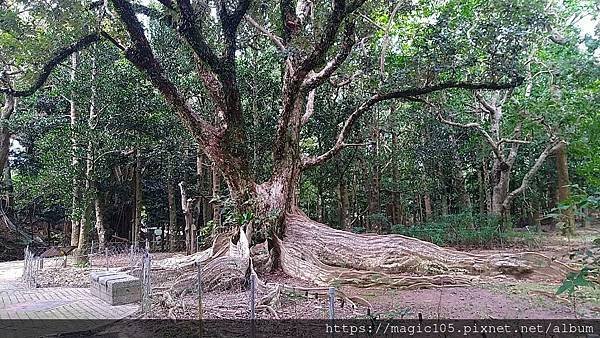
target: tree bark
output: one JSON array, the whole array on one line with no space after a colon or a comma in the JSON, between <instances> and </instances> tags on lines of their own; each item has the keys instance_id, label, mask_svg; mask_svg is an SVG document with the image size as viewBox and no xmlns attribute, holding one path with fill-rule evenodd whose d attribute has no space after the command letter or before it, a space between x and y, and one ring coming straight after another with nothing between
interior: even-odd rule
<instances>
[{"instance_id":1,"label":"tree bark","mask_svg":"<svg viewBox=\"0 0 600 338\"><path fill-rule=\"evenodd\" d=\"M469 193L466 186L466 182L465 178L463 174L463 164L459 154L458 147L455 137L451 133L450 138L452 152L453 164L453 179L454 187L457 193L458 197L458 202L457 204L459 212L463 212L471 207L471 201Z\"/></svg>"},{"instance_id":2,"label":"tree bark","mask_svg":"<svg viewBox=\"0 0 600 338\"><path fill-rule=\"evenodd\" d=\"M2 178L0 181L0 191L4 192L6 197L0 201L0 205L7 210L11 207L12 186L12 181L10 178L10 164L8 160L9 156L11 136L11 132L8 125L8 121L15 110L16 102L16 98L9 94L4 94L4 104L0 112L0 167L3 173ZM6 74L10 67L6 66L2 73L2 80L10 83L10 80Z\"/></svg>"},{"instance_id":3,"label":"tree bark","mask_svg":"<svg viewBox=\"0 0 600 338\"><path fill-rule=\"evenodd\" d=\"M174 251L176 248L176 242L177 236L176 232L177 226L177 218L175 202L175 190L171 181L167 181L167 190L169 218L168 231L167 231L169 239L169 250Z\"/></svg>"},{"instance_id":4,"label":"tree bark","mask_svg":"<svg viewBox=\"0 0 600 338\"><path fill-rule=\"evenodd\" d=\"M134 185L134 222L133 222L131 238L134 245L136 248L139 244L139 236L141 228L142 208L142 168L140 156L138 148L135 151Z\"/></svg>"},{"instance_id":5,"label":"tree bark","mask_svg":"<svg viewBox=\"0 0 600 338\"><path fill-rule=\"evenodd\" d=\"M89 248L92 212L92 208L96 209L93 205L98 197L97 192L96 178L94 170L95 164L95 146L93 137L89 137L86 152L86 160L85 183L84 198L83 198L85 210L82 216L81 221L78 245L78 250L79 260L86 263L88 259L87 255ZM95 130L98 122L98 115L96 97L97 99L97 87L96 87L97 73L96 52L94 48L92 52L91 62L90 91L88 123L88 128L91 133ZM99 240L99 244L104 245L104 238ZM101 229L96 226L96 231ZM104 231L102 223L102 233ZM95 220L97 225L98 219Z\"/></svg>"},{"instance_id":6,"label":"tree bark","mask_svg":"<svg viewBox=\"0 0 600 338\"><path fill-rule=\"evenodd\" d=\"M565 203L570 197L570 184L568 168L566 145L565 144L561 144L556 151L557 184L558 188L558 203ZM563 211L561 221L565 223L562 231L564 235L575 235L575 219L572 206Z\"/></svg>"},{"instance_id":7,"label":"tree bark","mask_svg":"<svg viewBox=\"0 0 600 338\"><path fill-rule=\"evenodd\" d=\"M481 214L485 214L487 209L486 204L486 189L484 176L484 172L482 167L480 167L477 171L477 175L478 195L479 213Z\"/></svg>"},{"instance_id":8,"label":"tree bark","mask_svg":"<svg viewBox=\"0 0 600 338\"><path fill-rule=\"evenodd\" d=\"M211 165L212 181L212 198L213 200L212 205L212 209L214 228L215 229L221 226L221 220L220 203L218 202L220 195L221 175L217 167L214 163Z\"/></svg>"},{"instance_id":9,"label":"tree bark","mask_svg":"<svg viewBox=\"0 0 600 338\"><path fill-rule=\"evenodd\" d=\"M341 229L349 230L348 217L349 203L349 199L345 179L342 177L338 183L337 189L338 193L338 205L339 225Z\"/></svg>"},{"instance_id":10,"label":"tree bark","mask_svg":"<svg viewBox=\"0 0 600 338\"><path fill-rule=\"evenodd\" d=\"M69 100L70 108L70 123L71 145L71 166L74 172L72 180L71 220L71 237L70 246L78 246L79 240L79 236L81 229L81 199L82 199L80 186L79 171L81 170L80 166L77 134L78 116L75 100L75 92L73 91ZM70 77L71 85L74 85L76 78L76 71L78 64L78 53L71 54L71 62Z\"/></svg>"},{"instance_id":11,"label":"tree bark","mask_svg":"<svg viewBox=\"0 0 600 338\"><path fill-rule=\"evenodd\" d=\"M8 162L8 158L10 146L10 140L11 132L8 126L8 121L10 117L13 113L15 108L16 100L15 98L5 93L5 101L1 111L0 118L0 168L4 168L6 163Z\"/></svg>"},{"instance_id":12,"label":"tree bark","mask_svg":"<svg viewBox=\"0 0 600 338\"><path fill-rule=\"evenodd\" d=\"M104 250L106 242L106 225L104 215L104 205L100 197L100 192L98 191L97 186L93 188L95 188L94 207L96 222L96 226L98 237L99 250Z\"/></svg>"},{"instance_id":13,"label":"tree bark","mask_svg":"<svg viewBox=\"0 0 600 338\"><path fill-rule=\"evenodd\" d=\"M429 193L425 193L423 197L424 206L425 212L425 221L429 222L430 221L432 220L432 212L431 199Z\"/></svg>"},{"instance_id":14,"label":"tree bark","mask_svg":"<svg viewBox=\"0 0 600 338\"><path fill-rule=\"evenodd\" d=\"M392 178L394 183L392 195L392 224L403 224L401 207L400 200L401 202L400 192L398 191L398 187L400 180L400 176L398 166L399 161L398 154L398 133L392 130L391 134L392 136L392 156L393 160L392 164Z\"/></svg>"},{"instance_id":15,"label":"tree bark","mask_svg":"<svg viewBox=\"0 0 600 338\"><path fill-rule=\"evenodd\" d=\"M196 250L195 239L196 241L196 227L193 221L193 213L192 209L194 204L194 199L188 198L187 193L184 182L183 181L179 183L181 198L181 205L182 211L184 215L185 222L186 254L188 255L194 253Z\"/></svg>"},{"instance_id":16,"label":"tree bark","mask_svg":"<svg viewBox=\"0 0 600 338\"><path fill-rule=\"evenodd\" d=\"M4 168L6 163L8 159L9 150L10 146L10 140L11 132L8 126L8 121L14 112L16 105L16 98L9 93L4 93L4 103L2 108L0 112L0 168ZM0 74L0 78L3 82L11 84L12 83L11 79L8 74L10 70L10 66L6 65Z\"/></svg>"},{"instance_id":17,"label":"tree bark","mask_svg":"<svg viewBox=\"0 0 600 338\"><path fill-rule=\"evenodd\" d=\"M380 216L381 211L380 186L380 169L379 158L380 136L379 118L378 114L374 114L372 123L371 140L373 148L372 149L372 154L370 179L368 191L369 191L369 199L368 203L369 213L370 216L376 216L376 218L371 217L370 222L370 229L379 232L383 232L383 225L384 225Z\"/></svg>"}]
</instances>

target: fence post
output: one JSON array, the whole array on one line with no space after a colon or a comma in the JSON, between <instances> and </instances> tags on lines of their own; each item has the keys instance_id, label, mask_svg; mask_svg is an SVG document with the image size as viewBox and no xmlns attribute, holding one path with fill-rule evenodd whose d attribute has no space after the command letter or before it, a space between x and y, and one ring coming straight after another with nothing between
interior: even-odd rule
<instances>
[{"instance_id":1,"label":"fence post","mask_svg":"<svg viewBox=\"0 0 600 338\"><path fill-rule=\"evenodd\" d=\"M255 320L256 318L255 307L255 303L256 283L256 276L253 272L251 275L250 284L250 302L251 320Z\"/></svg>"},{"instance_id":2,"label":"fence post","mask_svg":"<svg viewBox=\"0 0 600 338\"><path fill-rule=\"evenodd\" d=\"M28 244L24 250L24 255L23 270L21 278L21 281L25 283L28 283L28 261L29 247Z\"/></svg>"},{"instance_id":3,"label":"fence post","mask_svg":"<svg viewBox=\"0 0 600 338\"><path fill-rule=\"evenodd\" d=\"M145 315L147 316L151 309L151 303L150 299L151 291L151 282L150 278L151 262L151 256L147 251L144 255L142 271L142 309Z\"/></svg>"},{"instance_id":4,"label":"fence post","mask_svg":"<svg viewBox=\"0 0 600 338\"><path fill-rule=\"evenodd\" d=\"M201 282L202 284L201 273L201 262L199 258L196 263L197 267L197 279L198 285L197 289L198 295L198 320L202 320L203 316L202 301L202 287Z\"/></svg>"},{"instance_id":5,"label":"fence post","mask_svg":"<svg viewBox=\"0 0 600 338\"><path fill-rule=\"evenodd\" d=\"M132 243L130 246L129 261L130 269L131 273L133 272L134 262L134 247Z\"/></svg>"},{"instance_id":6,"label":"fence post","mask_svg":"<svg viewBox=\"0 0 600 338\"><path fill-rule=\"evenodd\" d=\"M252 272L250 278L250 309L251 325L250 330L251 328L250 336L253 338L255 337L255 333L256 307L255 301L256 291L256 276L254 272Z\"/></svg>"},{"instance_id":7,"label":"fence post","mask_svg":"<svg viewBox=\"0 0 600 338\"><path fill-rule=\"evenodd\" d=\"M333 287L329 287L328 293L329 299L329 318L332 322L334 320L335 316L335 288Z\"/></svg>"},{"instance_id":8,"label":"fence post","mask_svg":"<svg viewBox=\"0 0 600 338\"><path fill-rule=\"evenodd\" d=\"M107 272L109 270L108 255L108 249L105 247L104 251L105 255L105 262Z\"/></svg>"}]
</instances>

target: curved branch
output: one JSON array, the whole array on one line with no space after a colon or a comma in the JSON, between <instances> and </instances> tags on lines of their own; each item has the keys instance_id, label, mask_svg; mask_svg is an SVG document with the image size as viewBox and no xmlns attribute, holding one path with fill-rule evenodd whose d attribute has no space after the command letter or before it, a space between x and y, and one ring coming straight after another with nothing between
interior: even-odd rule
<instances>
[{"instance_id":1,"label":"curved branch","mask_svg":"<svg viewBox=\"0 0 600 338\"><path fill-rule=\"evenodd\" d=\"M302 86L304 90L311 90L323 84L341 65L347 58L351 51L355 43L354 34L354 23L347 23L344 33L344 39L338 53L324 66L322 70L307 77L304 81Z\"/></svg>"},{"instance_id":2,"label":"curved branch","mask_svg":"<svg viewBox=\"0 0 600 338\"><path fill-rule=\"evenodd\" d=\"M524 79L518 78L513 81L505 83L492 83L488 82L480 83L475 83L451 81L446 82L435 85L406 89L373 95L354 110L348 117L339 133L335 143L329 150L320 155L303 159L301 169L304 170L323 163L332 158L342 150L345 146L345 140L357 120L374 105L382 101L394 99L413 100L419 96L451 88L473 90L487 89L492 90L505 89L512 88L521 84Z\"/></svg>"},{"instance_id":3,"label":"curved branch","mask_svg":"<svg viewBox=\"0 0 600 338\"><path fill-rule=\"evenodd\" d=\"M249 15L245 15L244 17L246 21L247 21L254 27L264 35L266 36L276 45L279 50L283 52L286 48L283 44L282 39L262 26L257 22Z\"/></svg>"},{"instance_id":4,"label":"curved branch","mask_svg":"<svg viewBox=\"0 0 600 338\"><path fill-rule=\"evenodd\" d=\"M59 50L45 63L33 84L29 88L22 90L15 90L11 88L0 88L0 92L9 94L15 97L21 97L30 96L43 86L54 68L72 54L84 49L93 44L101 40L100 34L93 33L83 37L82 39L64 48Z\"/></svg>"},{"instance_id":5,"label":"curved branch","mask_svg":"<svg viewBox=\"0 0 600 338\"><path fill-rule=\"evenodd\" d=\"M516 196L523 192L529 185L530 181L540 168L548 156L553 153L566 142L561 140L549 143L538 157L533 165L523 178L521 183L519 187L509 193L506 197L502 204L503 209L507 211L510 205Z\"/></svg>"},{"instance_id":6,"label":"curved branch","mask_svg":"<svg viewBox=\"0 0 600 338\"><path fill-rule=\"evenodd\" d=\"M309 93L307 97L306 104L305 112L302 117L301 121L301 125L303 125L307 123L310 118L314 113L314 103L315 99L316 89L312 89Z\"/></svg>"},{"instance_id":7,"label":"curved branch","mask_svg":"<svg viewBox=\"0 0 600 338\"><path fill-rule=\"evenodd\" d=\"M456 127L464 128L466 129L471 128L475 129L482 134L492 149L493 152L497 159L504 162L504 157L501 151L498 143L496 143L489 133L478 123L471 123L463 124L449 120L445 119L442 115L441 111L438 110L437 117L438 121L445 124Z\"/></svg>"},{"instance_id":8,"label":"curved branch","mask_svg":"<svg viewBox=\"0 0 600 338\"><path fill-rule=\"evenodd\" d=\"M126 50L125 55L128 60L147 75L152 83L162 94L165 98L176 110L185 126L197 137L205 144L213 133L215 129L200 117L197 113L192 110L182 97L173 83L165 76L161 65L154 55L150 45L145 35L143 27L137 18L135 12L127 0L112 0L117 12L127 31L133 43L133 47Z\"/></svg>"},{"instance_id":9,"label":"curved branch","mask_svg":"<svg viewBox=\"0 0 600 338\"><path fill-rule=\"evenodd\" d=\"M286 47L284 46L282 38L281 38L268 30L257 22L249 15L245 15L244 18L248 22L259 31L270 39L281 52L286 52ZM290 72L294 71L293 70L293 66L291 61L289 58L285 58L286 65Z\"/></svg>"},{"instance_id":10,"label":"curved branch","mask_svg":"<svg viewBox=\"0 0 600 338\"><path fill-rule=\"evenodd\" d=\"M326 54L335 41L339 28L347 13L345 0L333 0L333 9L327 20L327 24L323 31L323 33L318 42L314 45L311 53L304 59L299 67L297 72L302 78L322 62Z\"/></svg>"}]
</instances>

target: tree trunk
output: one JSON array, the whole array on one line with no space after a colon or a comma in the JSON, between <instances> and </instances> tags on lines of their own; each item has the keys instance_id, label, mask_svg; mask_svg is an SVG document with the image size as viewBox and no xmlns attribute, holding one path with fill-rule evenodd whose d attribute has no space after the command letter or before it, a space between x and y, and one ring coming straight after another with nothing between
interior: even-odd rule
<instances>
[{"instance_id":1,"label":"tree trunk","mask_svg":"<svg viewBox=\"0 0 600 338\"><path fill-rule=\"evenodd\" d=\"M450 136L451 148L453 160L453 168L452 168L454 188L457 193L458 197L458 201L457 205L458 209L458 212L463 212L471 207L471 202L469 193L466 186L466 182L465 178L463 174L463 164L459 154L458 147L455 137L451 134Z\"/></svg>"},{"instance_id":2,"label":"tree trunk","mask_svg":"<svg viewBox=\"0 0 600 338\"><path fill-rule=\"evenodd\" d=\"M371 172L368 192L369 190L369 196L368 207L370 216L376 216L376 218L371 217L369 221L371 230L378 232L382 232L383 228L383 223L380 215L381 211L380 186L380 171L379 158L380 136L379 119L378 114L374 114L371 141L373 145L373 158L371 164Z\"/></svg>"},{"instance_id":3,"label":"tree trunk","mask_svg":"<svg viewBox=\"0 0 600 338\"><path fill-rule=\"evenodd\" d=\"M142 174L141 161L140 157L139 150L135 149L135 156L134 181L134 194L135 198L134 207L134 220L132 230L132 242L136 248L139 244L139 236L141 228L142 214Z\"/></svg>"},{"instance_id":4,"label":"tree trunk","mask_svg":"<svg viewBox=\"0 0 600 338\"><path fill-rule=\"evenodd\" d=\"M169 219L168 231L167 231L169 239L169 250L174 251L176 248L176 240L177 218L175 202L175 193L174 188L172 182L168 181L167 183L167 187Z\"/></svg>"},{"instance_id":5,"label":"tree trunk","mask_svg":"<svg viewBox=\"0 0 600 338\"><path fill-rule=\"evenodd\" d=\"M212 197L213 201L212 204L212 208L214 228L215 229L221 226L221 222L220 203L218 202L220 195L221 175L217 167L214 163L211 165L212 181Z\"/></svg>"},{"instance_id":6,"label":"tree trunk","mask_svg":"<svg viewBox=\"0 0 600 338\"><path fill-rule=\"evenodd\" d=\"M96 222L96 226L98 237L99 250L104 250L106 241L106 226L104 216L104 206L100 197L100 193L97 189L97 187L94 187L96 191L94 201L94 206Z\"/></svg>"},{"instance_id":7,"label":"tree trunk","mask_svg":"<svg viewBox=\"0 0 600 338\"><path fill-rule=\"evenodd\" d=\"M489 162L486 158L483 163L482 170L484 188L486 205L486 209L488 214L493 214L493 204L492 202L493 198L493 194L492 190L493 188L490 181L490 174L488 166Z\"/></svg>"},{"instance_id":8,"label":"tree trunk","mask_svg":"<svg viewBox=\"0 0 600 338\"><path fill-rule=\"evenodd\" d=\"M8 94L4 94L4 104L0 113L0 168L4 168L6 163L8 159L9 150L10 146L10 139L11 133L8 124L8 122L12 114L14 113L16 104L16 98L12 95ZM10 70L10 66L5 66L0 75L1 80L6 83L13 84L7 73Z\"/></svg>"},{"instance_id":9,"label":"tree trunk","mask_svg":"<svg viewBox=\"0 0 600 338\"><path fill-rule=\"evenodd\" d=\"M4 203L2 206L5 212L11 208L13 204L13 185L12 172L11 167L9 162L7 161L3 170L2 175L2 180L3 188L5 192Z\"/></svg>"},{"instance_id":10,"label":"tree trunk","mask_svg":"<svg viewBox=\"0 0 600 338\"><path fill-rule=\"evenodd\" d=\"M505 216L505 211L503 207L503 203L507 196L509 191L510 177L510 168L507 164L495 158L492 171L493 176L492 179L493 184L492 191L492 213L498 216Z\"/></svg>"},{"instance_id":11,"label":"tree trunk","mask_svg":"<svg viewBox=\"0 0 600 338\"><path fill-rule=\"evenodd\" d=\"M402 224L401 210L400 199L400 194L397 187L399 186L400 178L398 167L399 159L397 158L398 146L398 136L396 132L392 131L392 156L393 160L392 165L392 178L394 183L393 187L392 198L392 224Z\"/></svg>"},{"instance_id":12,"label":"tree trunk","mask_svg":"<svg viewBox=\"0 0 600 338\"><path fill-rule=\"evenodd\" d=\"M349 230L348 217L349 199L345 179L342 177L339 182L337 187L338 195L338 205L339 225L341 229Z\"/></svg>"},{"instance_id":13,"label":"tree trunk","mask_svg":"<svg viewBox=\"0 0 600 338\"><path fill-rule=\"evenodd\" d=\"M71 220L71 237L70 246L78 246L79 240L79 236L81 229L81 203L82 196L81 194L79 174L81 169L80 167L77 132L78 117L76 104L75 101L75 92L73 91L69 100L70 106L70 123L71 145L71 167L74 172L72 180ZM70 81L72 85L75 83L76 70L78 65L78 52L71 55Z\"/></svg>"},{"instance_id":14,"label":"tree trunk","mask_svg":"<svg viewBox=\"0 0 600 338\"><path fill-rule=\"evenodd\" d=\"M87 255L89 248L91 225L91 218L92 200L97 198L94 168L95 164L95 148L93 136L88 141L86 153L85 189L83 198L85 210L82 216L78 244L78 254L80 262L87 262L88 258ZM90 83L91 83L89 104L88 127L92 134L97 125L98 119L96 96L97 94L96 81L98 69L96 63L95 48L92 52L91 65L91 72Z\"/></svg>"},{"instance_id":15,"label":"tree trunk","mask_svg":"<svg viewBox=\"0 0 600 338\"><path fill-rule=\"evenodd\" d=\"M0 113L0 167L3 173L2 178L0 181L0 192L4 192L6 197L0 201L0 205L8 210L11 205L12 187L12 181L10 177L10 164L8 160L10 148L11 132L8 125L8 121L14 112L16 104L16 99L12 95L6 94L4 96L4 104ZM2 72L2 80L9 81L5 72ZM8 70L7 66L4 70Z\"/></svg>"},{"instance_id":16,"label":"tree trunk","mask_svg":"<svg viewBox=\"0 0 600 338\"><path fill-rule=\"evenodd\" d=\"M429 193L425 193L423 199L425 211L425 221L429 222L430 221L432 220L432 214L431 199Z\"/></svg>"},{"instance_id":17,"label":"tree trunk","mask_svg":"<svg viewBox=\"0 0 600 338\"><path fill-rule=\"evenodd\" d=\"M208 202L205 184L206 178L204 167L203 154L200 145L198 145L196 155L196 190L198 195L197 197L195 209L196 209L196 216L195 221L198 237L202 232L202 228L206 226L208 220L207 216Z\"/></svg>"},{"instance_id":18,"label":"tree trunk","mask_svg":"<svg viewBox=\"0 0 600 338\"><path fill-rule=\"evenodd\" d=\"M195 240L196 238L196 227L193 221L193 213L192 209L194 204L194 199L187 197L187 192L185 188L185 184L182 180L179 184L181 196L181 206L185 221L185 234L186 242L185 240L186 252L187 255L194 253L196 250Z\"/></svg>"},{"instance_id":19,"label":"tree trunk","mask_svg":"<svg viewBox=\"0 0 600 338\"><path fill-rule=\"evenodd\" d=\"M92 141L88 142L86 165L84 194L83 195L83 205L86 207L81 216L81 221L79 235L77 254L79 263L87 263L88 259L87 255L89 250L90 236L92 217L91 213L92 206L90 197L95 195L94 186L95 186L93 182L94 149Z\"/></svg>"},{"instance_id":20,"label":"tree trunk","mask_svg":"<svg viewBox=\"0 0 600 338\"><path fill-rule=\"evenodd\" d=\"M556 151L557 184L558 188L558 203L565 203L570 197L570 184L568 168L566 145L562 144ZM564 235L575 235L575 219L572 206L562 212L563 216L561 221L565 224L562 231Z\"/></svg>"},{"instance_id":21,"label":"tree trunk","mask_svg":"<svg viewBox=\"0 0 600 338\"><path fill-rule=\"evenodd\" d=\"M14 111L16 99L9 95L5 95L5 102L0 115L0 168L4 168L6 163L8 162L8 158L10 146L10 140L11 132L8 126L8 120Z\"/></svg>"}]
</instances>

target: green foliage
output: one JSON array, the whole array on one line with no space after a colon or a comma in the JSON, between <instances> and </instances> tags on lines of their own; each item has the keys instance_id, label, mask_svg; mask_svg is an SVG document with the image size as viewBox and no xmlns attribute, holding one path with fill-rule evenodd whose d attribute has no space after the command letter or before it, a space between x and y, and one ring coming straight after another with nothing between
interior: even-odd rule
<instances>
[{"instance_id":1,"label":"green foliage","mask_svg":"<svg viewBox=\"0 0 600 338\"><path fill-rule=\"evenodd\" d=\"M588 217L593 218L589 214L590 211L596 211L600 210L600 192L588 192L589 189L581 188L578 184L573 184L569 186L571 189L571 194L569 198L561 202L557 207L552 209L550 213L546 214L546 217L551 217L559 220L563 218L562 216L568 211L574 212L575 215L581 217Z\"/></svg>"},{"instance_id":2,"label":"green foliage","mask_svg":"<svg viewBox=\"0 0 600 338\"><path fill-rule=\"evenodd\" d=\"M595 283L589 279L590 277L598 274L598 268L583 267L580 271L574 272L569 273L556 292L557 295L567 292L569 295L573 295L576 290L582 287L590 287L595 288Z\"/></svg>"},{"instance_id":3,"label":"green foliage","mask_svg":"<svg viewBox=\"0 0 600 338\"><path fill-rule=\"evenodd\" d=\"M483 245L498 241L504 236L501 230L501 220L497 217L485 214L473 214L469 212L465 212L460 214L442 216L434 221L415 225L408 227L404 225L395 225L391 228L393 233L409 236L432 242L438 245Z\"/></svg>"}]
</instances>

